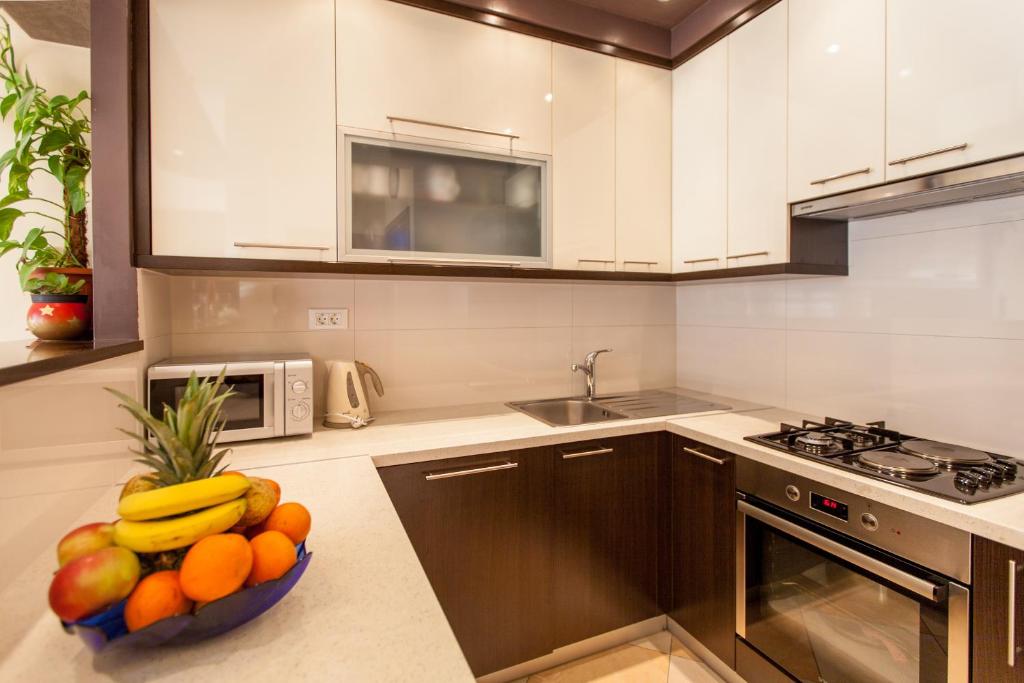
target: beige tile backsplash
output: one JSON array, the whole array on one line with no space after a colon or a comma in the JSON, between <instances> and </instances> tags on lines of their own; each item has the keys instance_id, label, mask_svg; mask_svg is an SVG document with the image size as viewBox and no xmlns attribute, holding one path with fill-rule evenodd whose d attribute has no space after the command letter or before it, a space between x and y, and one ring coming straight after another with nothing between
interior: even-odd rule
<instances>
[{"instance_id":1,"label":"beige tile backsplash","mask_svg":"<svg viewBox=\"0 0 1024 683\"><path fill-rule=\"evenodd\" d=\"M198 355L224 353L309 352L315 360L317 392L315 406L318 415L324 412L324 361L358 359L374 367L383 379L385 397L371 400L376 409L405 409L559 396L583 391L582 377L571 374L569 365L592 349L610 347L616 351L600 358L600 379L603 392L672 386L675 379L675 291L671 285L549 283L540 281L506 282L444 279L197 277L170 278L171 354ZM351 326L345 331L308 331L308 308L348 308Z\"/></svg>"}]
</instances>

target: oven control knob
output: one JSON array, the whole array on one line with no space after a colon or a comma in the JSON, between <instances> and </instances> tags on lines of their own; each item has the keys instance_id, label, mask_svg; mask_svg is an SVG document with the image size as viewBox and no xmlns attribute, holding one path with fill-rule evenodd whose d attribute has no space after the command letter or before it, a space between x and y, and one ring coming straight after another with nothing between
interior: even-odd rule
<instances>
[{"instance_id":1,"label":"oven control knob","mask_svg":"<svg viewBox=\"0 0 1024 683\"><path fill-rule=\"evenodd\" d=\"M860 518L863 527L867 530L872 532L877 530L879 526L878 520L872 513L863 513Z\"/></svg>"},{"instance_id":2,"label":"oven control knob","mask_svg":"<svg viewBox=\"0 0 1024 683\"><path fill-rule=\"evenodd\" d=\"M787 485L785 489L786 496L793 502L797 502L801 498L801 493L799 489L794 485Z\"/></svg>"},{"instance_id":3,"label":"oven control knob","mask_svg":"<svg viewBox=\"0 0 1024 683\"><path fill-rule=\"evenodd\" d=\"M980 467L970 469L969 474L974 475L982 488L988 488L993 482L993 477L990 472Z\"/></svg>"},{"instance_id":4,"label":"oven control knob","mask_svg":"<svg viewBox=\"0 0 1024 683\"><path fill-rule=\"evenodd\" d=\"M957 489L969 494L972 494L976 492L978 487L978 481L965 472L959 472L954 479L954 485Z\"/></svg>"},{"instance_id":5,"label":"oven control knob","mask_svg":"<svg viewBox=\"0 0 1024 683\"><path fill-rule=\"evenodd\" d=\"M310 413L310 409L307 403L301 402L303 403L296 403L291 409L291 416L296 420L304 420Z\"/></svg>"},{"instance_id":6,"label":"oven control knob","mask_svg":"<svg viewBox=\"0 0 1024 683\"><path fill-rule=\"evenodd\" d=\"M299 380L295 380L291 385L291 389L294 394L303 394L307 391L308 387L307 381Z\"/></svg>"}]
</instances>

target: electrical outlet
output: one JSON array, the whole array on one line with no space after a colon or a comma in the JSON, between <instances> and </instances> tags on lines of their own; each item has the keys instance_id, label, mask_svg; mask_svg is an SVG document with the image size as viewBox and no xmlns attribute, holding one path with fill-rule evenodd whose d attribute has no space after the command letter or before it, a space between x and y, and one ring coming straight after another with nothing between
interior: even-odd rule
<instances>
[{"instance_id":1,"label":"electrical outlet","mask_svg":"<svg viewBox=\"0 0 1024 683\"><path fill-rule=\"evenodd\" d=\"M349 325L348 320L348 309L308 309L309 317L309 322L308 327L313 330L334 329L347 329Z\"/></svg>"}]
</instances>

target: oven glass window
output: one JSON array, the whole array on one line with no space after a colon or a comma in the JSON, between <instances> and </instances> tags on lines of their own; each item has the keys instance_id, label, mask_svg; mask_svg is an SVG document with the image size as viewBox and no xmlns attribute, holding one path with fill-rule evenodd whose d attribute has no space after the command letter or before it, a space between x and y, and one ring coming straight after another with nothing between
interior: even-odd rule
<instances>
[{"instance_id":1,"label":"oven glass window","mask_svg":"<svg viewBox=\"0 0 1024 683\"><path fill-rule=\"evenodd\" d=\"M222 412L227 421L224 431L264 427L264 390L265 376L261 374L252 375L233 375L226 378L224 387L230 387L236 394L225 400ZM159 419L163 413L163 404L175 406L186 390L187 378L154 380L150 382L150 412Z\"/></svg>"},{"instance_id":2,"label":"oven glass window","mask_svg":"<svg viewBox=\"0 0 1024 683\"><path fill-rule=\"evenodd\" d=\"M796 678L809 683L930 683L947 680L947 621L945 608L914 596L749 517L747 519L746 640Z\"/></svg>"}]
</instances>

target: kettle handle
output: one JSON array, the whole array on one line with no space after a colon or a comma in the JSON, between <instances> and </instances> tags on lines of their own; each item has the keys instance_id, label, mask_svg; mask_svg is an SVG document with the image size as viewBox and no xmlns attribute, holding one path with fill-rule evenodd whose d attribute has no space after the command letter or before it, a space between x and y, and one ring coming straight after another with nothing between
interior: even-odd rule
<instances>
[{"instance_id":1,"label":"kettle handle","mask_svg":"<svg viewBox=\"0 0 1024 683\"><path fill-rule=\"evenodd\" d=\"M374 389L378 396L384 396L384 391L383 386L380 378L376 372L369 366L359 361L354 361L354 363L360 376L369 375L371 379Z\"/></svg>"}]
</instances>

